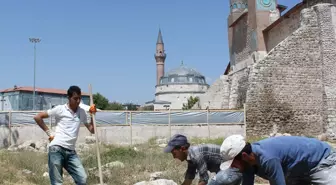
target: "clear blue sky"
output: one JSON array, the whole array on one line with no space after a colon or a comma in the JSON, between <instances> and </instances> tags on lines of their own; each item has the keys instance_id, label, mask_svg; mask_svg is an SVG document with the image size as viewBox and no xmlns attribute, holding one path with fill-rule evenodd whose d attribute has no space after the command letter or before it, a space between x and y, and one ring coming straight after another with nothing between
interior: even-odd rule
<instances>
[{"instance_id":1,"label":"clear blue sky","mask_svg":"<svg viewBox=\"0 0 336 185\"><path fill-rule=\"evenodd\" d=\"M156 41L159 27L161 27L167 55L165 67L166 71L180 65L182 59L185 65L195 68L205 76L210 84L223 73L229 60L227 40L227 17L229 13L229 0L202 1L198 0L170 0L166 1L148 0L60 0L54 1L36 0L11 1L1 1L0 8L0 60L2 65L0 89L10 88L15 85L22 86L33 86L33 45L29 41L29 37L39 37L43 40L37 46L36 86L41 87L66 89L73 84L79 85L83 91L88 92L88 83L92 84L94 93L99 92L112 101L142 103L154 99L156 76L156 68L154 56ZM291 7L301 0L279 0L279 3Z\"/></svg>"}]
</instances>

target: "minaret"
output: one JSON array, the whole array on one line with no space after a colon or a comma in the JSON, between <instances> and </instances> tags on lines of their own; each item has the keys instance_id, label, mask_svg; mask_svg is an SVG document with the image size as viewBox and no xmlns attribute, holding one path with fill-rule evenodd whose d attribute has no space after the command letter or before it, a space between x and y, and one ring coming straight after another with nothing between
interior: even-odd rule
<instances>
[{"instance_id":1,"label":"minaret","mask_svg":"<svg viewBox=\"0 0 336 185\"><path fill-rule=\"evenodd\" d=\"M244 10L248 8L247 6L248 6L247 0L230 0L230 9L231 13L240 13L244 11Z\"/></svg>"},{"instance_id":2,"label":"minaret","mask_svg":"<svg viewBox=\"0 0 336 185\"><path fill-rule=\"evenodd\" d=\"M156 46L156 50L155 57L157 69L156 68L157 74L156 76L157 80L156 84L159 85L161 76L164 76L164 64L166 57L165 51L164 49L164 45L162 37L161 31L159 28L159 31Z\"/></svg>"},{"instance_id":3,"label":"minaret","mask_svg":"<svg viewBox=\"0 0 336 185\"><path fill-rule=\"evenodd\" d=\"M234 34L233 35L234 29L232 26L233 23L241 16L244 11L247 11L248 7L248 3L247 0L230 0L230 13L228 19L228 38L229 44L230 60L231 66L232 68L235 64L235 61L233 57L233 53L237 51L233 51L233 47L232 49L233 44L233 40Z\"/></svg>"}]
</instances>

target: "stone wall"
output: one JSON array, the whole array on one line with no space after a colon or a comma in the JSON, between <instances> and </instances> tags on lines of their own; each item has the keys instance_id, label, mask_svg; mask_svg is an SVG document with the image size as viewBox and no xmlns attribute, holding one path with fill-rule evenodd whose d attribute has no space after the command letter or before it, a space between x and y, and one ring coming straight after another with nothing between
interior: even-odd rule
<instances>
[{"instance_id":1,"label":"stone wall","mask_svg":"<svg viewBox=\"0 0 336 185\"><path fill-rule=\"evenodd\" d=\"M271 50L278 44L290 35L296 30L300 27L300 13L303 7L304 6L299 6L293 10L289 10L289 12L284 15L278 20L274 23L276 25L270 25L273 26L271 29L264 33L266 48L268 52Z\"/></svg>"},{"instance_id":2,"label":"stone wall","mask_svg":"<svg viewBox=\"0 0 336 185\"><path fill-rule=\"evenodd\" d=\"M248 25L248 14L243 14L241 19L237 21L237 23L231 27L232 31L232 40L233 40L231 49L230 53L231 63L232 68L233 66L234 71L239 70L241 69L236 67L237 64L242 62L248 59L250 55L250 45L251 33L249 32ZM244 66L245 68L245 64L240 64Z\"/></svg>"},{"instance_id":3,"label":"stone wall","mask_svg":"<svg viewBox=\"0 0 336 185\"><path fill-rule=\"evenodd\" d=\"M232 80L231 84L229 102L229 109L242 109L244 104L246 100L246 94L248 87L248 80L249 72L250 68L246 68L242 70L236 72L231 75Z\"/></svg>"},{"instance_id":4,"label":"stone wall","mask_svg":"<svg viewBox=\"0 0 336 185\"><path fill-rule=\"evenodd\" d=\"M330 138L336 139L336 85L336 33L336 8L330 4L318 4L313 8L316 12L320 30L320 41L322 64L323 85L324 89L323 97L324 101L324 119L325 127L326 131Z\"/></svg>"},{"instance_id":5,"label":"stone wall","mask_svg":"<svg viewBox=\"0 0 336 185\"><path fill-rule=\"evenodd\" d=\"M249 88L247 94L247 134L252 135L269 134L273 131L273 127L278 128L277 132L296 134L313 135L317 135L325 131L326 111L330 121L336 121L331 116L335 115L335 58L335 38L334 31L331 31L330 16L330 11L323 5L318 5L318 7L312 8L306 8L301 11L301 26L288 37L279 44L262 60L254 65L249 77ZM333 123L329 121L329 126L334 127ZM322 48L328 48L324 52Z\"/></svg>"},{"instance_id":6,"label":"stone wall","mask_svg":"<svg viewBox=\"0 0 336 185\"><path fill-rule=\"evenodd\" d=\"M230 81L229 76L225 75L221 75L210 87L207 92L200 96L200 98L199 102L194 105L193 109L206 109L209 105L209 109L228 109L229 107L230 84Z\"/></svg>"}]
</instances>

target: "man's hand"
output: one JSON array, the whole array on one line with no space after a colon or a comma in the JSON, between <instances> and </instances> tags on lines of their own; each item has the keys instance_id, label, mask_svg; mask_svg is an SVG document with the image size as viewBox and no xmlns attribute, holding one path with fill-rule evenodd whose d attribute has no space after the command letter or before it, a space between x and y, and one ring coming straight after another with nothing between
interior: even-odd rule
<instances>
[{"instance_id":1,"label":"man's hand","mask_svg":"<svg viewBox=\"0 0 336 185\"><path fill-rule=\"evenodd\" d=\"M54 136L49 136L49 141L51 142L54 138Z\"/></svg>"},{"instance_id":2,"label":"man's hand","mask_svg":"<svg viewBox=\"0 0 336 185\"><path fill-rule=\"evenodd\" d=\"M93 104L91 105L89 110L90 114L95 114L97 112L95 104Z\"/></svg>"},{"instance_id":3,"label":"man's hand","mask_svg":"<svg viewBox=\"0 0 336 185\"><path fill-rule=\"evenodd\" d=\"M193 180L191 179L185 179L183 183L181 184L184 185L191 185Z\"/></svg>"},{"instance_id":4,"label":"man's hand","mask_svg":"<svg viewBox=\"0 0 336 185\"><path fill-rule=\"evenodd\" d=\"M206 185L207 183L208 182L202 181L200 181L198 185Z\"/></svg>"}]
</instances>

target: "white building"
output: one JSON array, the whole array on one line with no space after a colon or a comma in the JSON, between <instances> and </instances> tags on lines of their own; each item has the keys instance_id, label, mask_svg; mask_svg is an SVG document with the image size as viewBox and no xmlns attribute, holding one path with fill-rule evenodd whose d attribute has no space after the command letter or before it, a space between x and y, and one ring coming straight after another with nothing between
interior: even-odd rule
<instances>
[{"instance_id":1,"label":"white building","mask_svg":"<svg viewBox=\"0 0 336 185\"><path fill-rule=\"evenodd\" d=\"M182 62L181 66L164 73L164 65L166 57L161 31L160 30L156 46L156 52L155 56L157 68L157 81L155 95L155 99L152 101L146 102L146 106L154 105L154 110L167 109L182 109L183 105L187 103L190 97L198 97L206 92L209 87L204 76L202 74L191 68L186 67Z\"/></svg>"}]
</instances>

